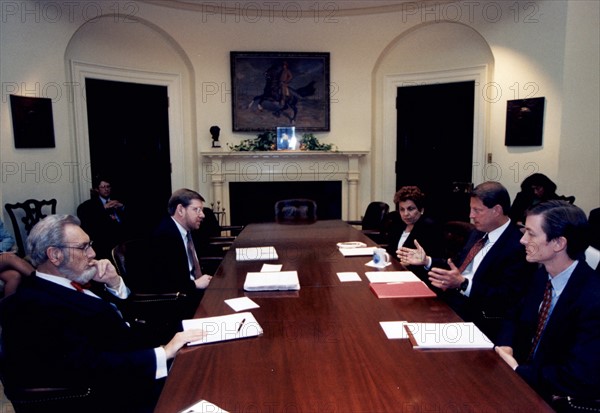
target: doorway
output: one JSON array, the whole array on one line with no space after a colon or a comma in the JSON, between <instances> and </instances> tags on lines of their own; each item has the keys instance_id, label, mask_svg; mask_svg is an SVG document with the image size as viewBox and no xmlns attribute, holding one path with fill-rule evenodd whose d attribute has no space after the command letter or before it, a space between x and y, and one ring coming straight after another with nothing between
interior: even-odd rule
<instances>
[{"instance_id":1,"label":"doorway","mask_svg":"<svg viewBox=\"0 0 600 413\"><path fill-rule=\"evenodd\" d=\"M427 214L441 222L452 220L468 220L469 208L469 197L468 193L472 180L474 126L474 105L475 81L460 82L398 87L396 100L397 122L396 188L407 185L418 185L427 196Z\"/></svg>"},{"instance_id":2,"label":"doorway","mask_svg":"<svg viewBox=\"0 0 600 413\"><path fill-rule=\"evenodd\" d=\"M171 172L168 111L168 90L165 86L86 78L85 82L91 170L92 176L103 175L112 180L114 198L123 200L126 206L132 236L145 236L151 231L166 212L166 206L171 193Z\"/></svg>"}]
</instances>

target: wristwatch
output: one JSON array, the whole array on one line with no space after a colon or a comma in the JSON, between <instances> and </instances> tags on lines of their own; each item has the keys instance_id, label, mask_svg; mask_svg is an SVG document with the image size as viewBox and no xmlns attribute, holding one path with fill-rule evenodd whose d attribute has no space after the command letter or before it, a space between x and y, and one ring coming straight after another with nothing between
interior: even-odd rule
<instances>
[{"instance_id":1,"label":"wristwatch","mask_svg":"<svg viewBox=\"0 0 600 413\"><path fill-rule=\"evenodd\" d=\"M469 283L469 279L467 278L465 278L463 282L460 285L458 289L461 292L463 292L467 290Z\"/></svg>"}]
</instances>

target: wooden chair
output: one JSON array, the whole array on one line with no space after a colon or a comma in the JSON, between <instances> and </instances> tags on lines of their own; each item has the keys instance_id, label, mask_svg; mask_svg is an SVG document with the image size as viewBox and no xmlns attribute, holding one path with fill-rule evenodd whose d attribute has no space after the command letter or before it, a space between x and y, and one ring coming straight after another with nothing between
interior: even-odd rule
<instances>
[{"instance_id":1,"label":"wooden chair","mask_svg":"<svg viewBox=\"0 0 600 413\"><path fill-rule=\"evenodd\" d=\"M385 239L385 231L384 226L386 217L389 212L389 206L387 203L379 201L374 201L368 204L364 215L361 220L352 220L346 221L347 223L361 227L361 231L375 242L381 245Z\"/></svg>"},{"instance_id":2,"label":"wooden chair","mask_svg":"<svg viewBox=\"0 0 600 413\"><path fill-rule=\"evenodd\" d=\"M26 239L34 225L46 216L56 214L57 199L41 200L29 199L23 202L14 204L6 203L5 208L11 220L18 249L17 254L22 257L26 256L25 245ZM19 221L23 224L23 228L19 225Z\"/></svg>"},{"instance_id":3,"label":"wooden chair","mask_svg":"<svg viewBox=\"0 0 600 413\"><path fill-rule=\"evenodd\" d=\"M292 199L280 200L275 203L275 220L277 223L288 224L307 224L316 222L317 218L317 205L315 200L299 198L297 199Z\"/></svg>"}]
</instances>

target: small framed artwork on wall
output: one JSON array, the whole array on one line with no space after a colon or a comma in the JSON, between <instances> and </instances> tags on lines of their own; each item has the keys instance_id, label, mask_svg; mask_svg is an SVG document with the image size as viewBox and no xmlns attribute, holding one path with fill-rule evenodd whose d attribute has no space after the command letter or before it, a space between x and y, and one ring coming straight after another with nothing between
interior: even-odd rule
<instances>
[{"instance_id":1,"label":"small framed artwork on wall","mask_svg":"<svg viewBox=\"0 0 600 413\"><path fill-rule=\"evenodd\" d=\"M542 144L545 97L511 100L507 101L506 133L505 138L505 146L541 146Z\"/></svg>"},{"instance_id":2,"label":"small framed artwork on wall","mask_svg":"<svg viewBox=\"0 0 600 413\"><path fill-rule=\"evenodd\" d=\"M27 97L14 95L10 95L10 101L12 117L15 148L51 148L55 147L55 138L53 124L52 102L50 98Z\"/></svg>"}]
</instances>

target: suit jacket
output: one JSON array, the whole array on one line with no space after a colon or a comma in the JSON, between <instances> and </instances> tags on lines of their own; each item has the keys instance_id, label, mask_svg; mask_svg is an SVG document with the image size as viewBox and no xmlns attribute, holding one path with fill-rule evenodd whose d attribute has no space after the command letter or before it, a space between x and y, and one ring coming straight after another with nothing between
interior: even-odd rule
<instances>
[{"instance_id":1,"label":"suit jacket","mask_svg":"<svg viewBox=\"0 0 600 413\"><path fill-rule=\"evenodd\" d=\"M415 248L414 240L416 239L430 256L439 256L442 251L442 234L441 230L432 219L425 217L421 217L415 224L403 246L410 248ZM406 225L396 212L395 216L392 221L391 227L388 234L387 249L391 256L396 257L396 252L398 248L398 243L406 227Z\"/></svg>"},{"instance_id":2,"label":"suit jacket","mask_svg":"<svg viewBox=\"0 0 600 413\"><path fill-rule=\"evenodd\" d=\"M194 281L190 277L190 270L186 247L179 231L175 223L169 215L162 220L152 235L150 244L153 258L149 272L151 279L152 292L170 293L177 292L185 292L189 299L189 305L180 318L192 318L203 295L203 290L196 289Z\"/></svg>"},{"instance_id":3,"label":"suit jacket","mask_svg":"<svg viewBox=\"0 0 600 413\"><path fill-rule=\"evenodd\" d=\"M516 370L525 380L548 400L554 395L600 399L600 275L594 272L582 259L577 265L555 306L549 318L535 354L530 363L526 361L537 325L539 307L542 300L548 275L543 267L536 274L533 282L521 304L517 316L512 320L506 322L497 344L512 346L515 357L520 364Z\"/></svg>"},{"instance_id":4,"label":"suit jacket","mask_svg":"<svg viewBox=\"0 0 600 413\"><path fill-rule=\"evenodd\" d=\"M432 219L425 217L421 217L415 224L409 235L403 245L408 248L416 248L414 242L416 238L419 243L430 256L437 256L441 255L443 242L441 229ZM387 251L392 257L397 258L398 243L402 234L406 228L406 224L402 220L396 211L392 216L387 242ZM425 269L421 266L408 266L408 269L413 272L433 290L437 293L441 291L432 286Z\"/></svg>"},{"instance_id":5,"label":"suit jacket","mask_svg":"<svg viewBox=\"0 0 600 413\"><path fill-rule=\"evenodd\" d=\"M501 326L501 322L520 301L525 293L526 289L537 266L527 262L525 256L525 247L519 243L522 234L517 226L511 223L485 255L473 276L471 290L468 297L455 290L447 290L441 296L457 313L463 320L475 322L490 339L494 342ZM473 231L465 246L457 258L453 261L457 267L463 262L474 243L485 234L479 231ZM446 260L434 259L433 266L447 268Z\"/></svg>"},{"instance_id":6,"label":"suit jacket","mask_svg":"<svg viewBox=\"0 0 600 413\"><path fill-rule=\"evenodd\" d=\"M24 278L16 293L4 299L0 304L0 321L2 328L2 370L5 387L67 387L80 386L92 388L92 399L88 411L150 411L157 398L156 363L155 352L128 326L110 303L64 287L33 275ZM123 409L115 408L115 400L124 400L120 405Z\"/></svg>"}]
</instances>

